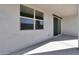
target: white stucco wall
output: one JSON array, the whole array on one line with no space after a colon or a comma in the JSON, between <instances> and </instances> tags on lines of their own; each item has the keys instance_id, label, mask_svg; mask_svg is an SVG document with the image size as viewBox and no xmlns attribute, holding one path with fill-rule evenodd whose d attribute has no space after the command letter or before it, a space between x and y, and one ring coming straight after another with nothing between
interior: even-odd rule
<instances>
[{"instance_id":1,"label":"white stucco wall","mask_svg":"<svg viewBox=\"0 0 79 59\"><path fill-rule=\"evenodd\" d=\"M78 49L79 47L79 4L77 5L78 9Z\"/></svg>"},{"instance_id":2,"label":"white stucco wall","mask_svg":"<svg viewBox=\"0 0 79 59\"><path fill-rule=\"evenodd\" d=\"M25 47L27 47L31 45L35 44L39 42L41 42L48 39L49 37L50 39L53 35L53 23L52 25L53 21L53 18L51 12L50 12L43 10L42 10L44 13L44 29L42 30L27 30L21 31L20 28L20 21L19 17L20 11L20 6L18 5L0 5L0 54L7 54L11 52L16 51ZM34 9L39 9L38 10L40 9L36 8ZM34 8L34 5L33 7Z\"/></svg>"},{"instance_id":3,"label":"white stucco wall","mask_svg":"<svg viewBox=\"0 0 79 59\"><path fill-rule=\"evenodd\" d=\"M62 29L61 28L62 34L65 34L74 36L78 36L78 16L70 16L68 17L64 17L62 21L62 25L61 27Z\"/></svg>"}]
</instances>

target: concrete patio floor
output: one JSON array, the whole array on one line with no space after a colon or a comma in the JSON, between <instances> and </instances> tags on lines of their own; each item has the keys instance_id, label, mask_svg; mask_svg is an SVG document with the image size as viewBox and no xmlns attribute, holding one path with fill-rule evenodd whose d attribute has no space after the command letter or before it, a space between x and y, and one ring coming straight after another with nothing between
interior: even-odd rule
<instances>
[{"instance_id":1,"label":"concrete patio floor","mask_svg":"<svg viewBox=\"0 0 79 59\"><path fill-rule=\"evenodd\" d=\"M79 55L79 52L78 54L79 50L77 49L78 47L78 41L77 37L68 35L64 35L54 38L52 38L43 42L39 43L29 47L25 48L21 50L17 51L14 52L9 54L10 55Z\"/></svg>"}]
</instances>

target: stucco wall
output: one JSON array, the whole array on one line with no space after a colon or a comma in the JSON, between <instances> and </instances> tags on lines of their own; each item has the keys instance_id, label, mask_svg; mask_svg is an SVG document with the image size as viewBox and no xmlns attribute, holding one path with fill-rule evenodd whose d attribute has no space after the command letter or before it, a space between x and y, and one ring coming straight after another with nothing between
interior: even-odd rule
<instances>
[{"instance_id":1,"label":"stucco wall","mask_svg":"<svg viewBox=\"0 0 79 59\"><path fill-rule=\"evenodd\" d=\"M78 16L70 16L68 17L64 17L62 21L62 27L61 25L62 29L63 30L61 30L63 35L64 34L75 36L78 36Z\"/></svg>"},{"instance_id":2,"label":"stucco wall","mask_svg":"<svg viewBox=\"0 0 79 59\"><path fill-rule=\"evenodd\" d=\"M11 52L16 51L25 47L27 47L31 45L36 44L36 43L41 42L48 39L49 37L50 39L53 35L53 23L52 25L53 21L53 18L51 12L50 12L43 10L42 10L44 13L44 29L42 30L27 30L21 31L20 28L20 16L19 18L20 12L20 5L0 5L0 54L7 54ZM40 9L36 8L35 9L39 10ZM31 6L33 9L34 7L33 5L33 7Z\"/></svg>"}]
</instances>

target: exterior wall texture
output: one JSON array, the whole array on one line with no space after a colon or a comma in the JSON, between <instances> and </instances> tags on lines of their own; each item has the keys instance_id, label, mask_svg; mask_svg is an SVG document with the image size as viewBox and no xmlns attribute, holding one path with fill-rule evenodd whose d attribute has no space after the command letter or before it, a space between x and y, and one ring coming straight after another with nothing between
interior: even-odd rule
<instances>
[{"instance_id":1,"label":"exterior wall texture","mask_svg":"<svg viewBox=\"0 0 79 59\"><path fill-rule=\"evenodd\" d=\"M21 49L32 45L43 41L48 39L49 38L53 37L53 19L52 12L51 12L44 10L43 10L40 8L39 7L37 8L33 6L27 5L28 6L35 9L43 12L44 14L44 29L42 30L27 30L21 31L20 28L20 5L0 5L0 54L6 54L10 53L14 51L20 50ZM61 29L62 33L62 34L66 34L73 35L77 36L78 32L77 25L77 17L67 17L69 18L64 18L66 19L62 20L62 31Z\"/></svg>"},{"instance_id":2,"label":"exterior wall texture","mask_svg":"<svg viewBox=\"0 0 79 59\"><path fill-rule=\"evenodd\" d=\"M47 11L44 11L43 9L44 15L44 29L42 30L27 30L21 31L20 28L20 5L0 5L0 54L7 54L11 52L16 51L18 50L29 46L43 41L49 39L47 38L51 38L53 35L53 27L52 22L53 24L53 18L51 13ZM38 10L40 9L36 8L34 9L38 9ZM33 8L35 7L30 6Z\"/></svg>"},{"instance_id":3,"label":"exterior wall texture","mask_svg":"<svg viewBox=\"0 0 79 59\"><path fill-rule=\"evenodd\" d=\"M78 16L68 16L70 17L65 17L62 21L62 31L61 29L63 35L64 34L75 36L78 36Z\"/></svg>"}]
</instances>

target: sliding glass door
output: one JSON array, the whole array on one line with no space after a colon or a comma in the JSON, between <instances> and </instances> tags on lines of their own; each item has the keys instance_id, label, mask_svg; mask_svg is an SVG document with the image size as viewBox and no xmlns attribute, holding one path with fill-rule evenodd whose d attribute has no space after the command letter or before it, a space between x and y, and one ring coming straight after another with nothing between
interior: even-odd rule
<instances>
[{"instance_id":1,"label":"sliding glass door","mask_svg":"<svg viewBox=\"0 0 79 59\"><path fill-rule=\"evenodd\" d=\"M58 34L61 34L61 21L62 20L58 19Z\"/></svg>"},{"instance_id":2,"label":"sliding glass door","mask_svg":"<svg viewBox=\"0 0 79 59\"><path fill-rule=\"evenodd\" d=\"M59 34L61 34L61 20L58 19L60 18L54 17L54 22L53 20L54 28L54 36L55 36Z\"/></svg>"}]
</instances>

